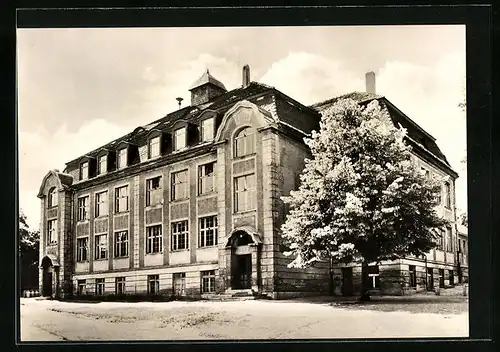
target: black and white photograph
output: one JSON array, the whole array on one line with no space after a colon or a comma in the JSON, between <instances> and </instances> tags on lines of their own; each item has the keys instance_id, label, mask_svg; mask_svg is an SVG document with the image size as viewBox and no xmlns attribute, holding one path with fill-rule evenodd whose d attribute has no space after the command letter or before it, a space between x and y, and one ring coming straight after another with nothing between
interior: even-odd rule
<instances>
[{"instance_id":1,"label":"black and white photograph","mask_svg":"<svg viewBox=\"0 0 500 352\"><path fill-rule=\"evenodd\" d=\"M181 341L308 339L469 338L469 258L467 193L466 92L466 25L438 25L67 28L18 28L16 32L20 279L20 341Z\"/></svg>"}]
</instances>

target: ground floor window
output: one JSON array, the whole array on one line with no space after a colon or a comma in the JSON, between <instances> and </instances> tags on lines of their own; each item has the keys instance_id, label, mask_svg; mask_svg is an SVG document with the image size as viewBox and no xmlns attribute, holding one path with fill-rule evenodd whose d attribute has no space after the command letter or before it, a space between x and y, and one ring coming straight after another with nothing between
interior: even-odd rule
<instances>
[{"instance_id":1,"label":"ground floor window","mask_svg":"<svg viewBox=\"0 0 500 352\"><path fill-rule=\"evenodd\" d=\"M77 294L80 295L85 295L86 293L86 280L78 280L77 283Z\"/></svg>"},{"instance_id":2,"label":"ground floor window","mask_svg":"<svg viewBox=\"0 0 500 352\"><path fill-rule=\"evenodd\" d=\"M96 291L96 295L104 295L105 289L105 279L103 278L99 278L101 279L96 279L96 288L95 286Z\"/></svg>"},{"instance_id":3,"label":"ground floor window","mask_svg":"<svg viewBox=\"0 0 500 352\"><path fill-rule=\"evenodd\" d=\"M409 275L410 281L410 287L415 288L416 288L417 284L416 275L416 266L414 265L409 265L409 271L410 277Z\"/></svg>"},{"instance_id":4,"label":"ground floor window","mask_svg":"<svg viewBox=\"0 0 500 352\"><path fill-rule=\"evenodd\" d=\"M148 294L153 295L157 295L159 292L159 275L148 275Z\"/></svg>"},{"instance_id":5,"label":"ground floor window","mask_svg":"<svg viewBox=\"0 0 500 352\"><path fill-rule=\"evenodd\" d=\"M173 287L174 295L177 296L184 296L185 294L185 273L174 273L173 276Z\"/></svg>"},{"instance_id":6,"label":"ground floor window","mask_svg":"<svg viewBox=\"0 0 500 352\"><path fill-rule=\"evenodd\" d=\"M215 292L215 272L214 270L211 270L207 271L202 271L201 273L202 293L211 293Z\"/></svg>"},{"instance_id":7,"label":"ground floor window","mask_svg":"<svg viewBox=\"0 0 500 352\"><path fill-rule=\"evenodd\" d=\"M379 269L378 265L372 265L367 267L368 283L368 289L378 289L380 288L380 284Z\"/></svg>"},{"instance_id":8,"label":"ground floor window","mask_svg":"<svg viewBox=\"0 0 500 352\"><path fill-rule=\"evenodd\" d=\"M115 280L115 291L117 295L121 295L125 294L125 277L117 277Z\"/></svg>"},{"instance_id":9,"label":"ground floor window","mask_svg":"<svg viewBox=\"0 0 500 352\"><path fill-rule=\"evenodd\" d=\"M450 285L454 285L454 272L453 270L449 270L449 283Z\"/></svg>"}]
</instances>

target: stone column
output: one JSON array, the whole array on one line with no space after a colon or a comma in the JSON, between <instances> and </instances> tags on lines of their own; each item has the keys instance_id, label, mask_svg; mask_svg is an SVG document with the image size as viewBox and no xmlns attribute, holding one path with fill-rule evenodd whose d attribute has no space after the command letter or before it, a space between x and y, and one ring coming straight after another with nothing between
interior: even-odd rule
<instances>
[{"instance_id":1,"label":"stone column","mask_svg":"<svg viewBox=\"0 0 500 352\"><path fill-rule=\"evenodd\" d=\"M226 155L225 144L218 145L217 154L217 160L215 173L217 194L217 212L218 220L217 218L218 230L218 255L219 277L221 284L221 289L224 290L230 288L230 278L231 274L230 272L231 250L225 247L227 242L228 236L231 229L226 227L226 201Z\"/></svg>"},{"instance_id":2,"label":"stone column","mask_svg":"<svg viewBox=\"0 0 500 352\"><path fill-rule=\"evenodd\" d=\"M259 259L260 261L259 254L260 254L259 247L257 244L249 244L251 256L251 265L252 269L251 278L251 288L253 292L258 293L260 285L259 284Z\"/></svg>"}]
</instances>

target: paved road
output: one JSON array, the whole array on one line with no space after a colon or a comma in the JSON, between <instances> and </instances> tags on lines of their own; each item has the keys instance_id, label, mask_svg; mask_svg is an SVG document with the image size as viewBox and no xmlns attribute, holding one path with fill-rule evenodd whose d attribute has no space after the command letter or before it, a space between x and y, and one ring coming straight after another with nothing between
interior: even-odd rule
<instances>
[{"instance_id":1,"label":"paved road","mask_svg":"<svg viewBox=\"0 0 500 352\"><path fill-rule=\"evenodd\" d=\"M208 302L120 303L75 303L51 301L40 301L32 299L21 299L21 341L102 340L163 340L256 339L365 338L440 337L468 337L468 313L454 314L436 314L399 312L389 312L339 308L326 304L279 301Z\"/></svg>"}]
</instances>

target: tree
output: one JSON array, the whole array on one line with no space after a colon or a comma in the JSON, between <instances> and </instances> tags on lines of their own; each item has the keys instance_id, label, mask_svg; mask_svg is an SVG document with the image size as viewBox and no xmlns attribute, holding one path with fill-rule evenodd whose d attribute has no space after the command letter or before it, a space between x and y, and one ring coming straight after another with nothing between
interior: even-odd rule
<instances>
[{"instance_id":1,"label":"tree","mask_svg":"<svg viewBox=\"0 0 500 352\"><path fill-rule=\"evenodd\" d=\"M459 224L463 226L468 227L468 216L466 212L461 212L459 216L458 215L458 220Z\"/></svg>"},{"instance_id":2,"label":"tree","mask_svg":"<svg viewBox=\"0 0 500 352\"><path fill-rule=\"evenodd\" d=\"M413 161L410 147L405 142L405 129L395 127L387 114L375 100L365 107L350 99L343 99L324 111L321 119L319 132L313 131L310 139L304 141L310 148L313 158L305 160L305 167L301 175L301 183L297 191L292 191L289 197L283 197L283 201L290 206L290 211L281 229L284 241L291 250L284 254L296 257L289 266L303 268L323 260L331 260L335 263L361 262L363 267L361 300L369 300L367 269L369 263L395 259L409 255L422 256L436 246L437 228L447 225L447 221L438 217L434 207L438 204L439 183L436 178L426 178Z\"/></svg>"},{"instance_id":3,"label":"tree","mask_svg":"<svg viewBox=\"0 0 500 352\"><path fill-rule=\"evenodd\" d=\"M21 211L19 217L19 227L18 231L19 239L19 249L21 280L21 290L30 289L38 288L38 276L39 272L38 268L39 254L39 232L31 230L28 225L26 216Z\"/></svg>"}]
</instances>

